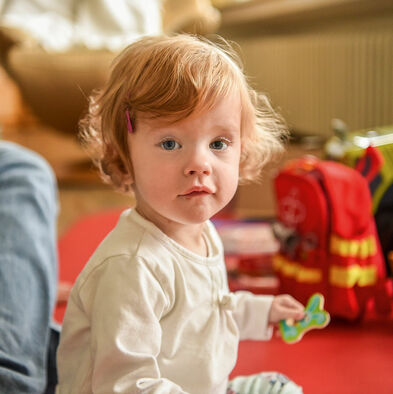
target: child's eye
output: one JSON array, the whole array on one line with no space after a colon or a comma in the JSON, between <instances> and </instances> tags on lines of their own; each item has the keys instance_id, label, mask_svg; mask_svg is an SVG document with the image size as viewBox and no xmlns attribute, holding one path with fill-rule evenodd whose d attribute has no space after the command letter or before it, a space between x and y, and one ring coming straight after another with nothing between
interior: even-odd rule
<instances>
[{"instance_id":1,"label":"child's eye","mask_svg":"<svg viewBox=\"0 0 393 394\"><path fill-rule=\"evenodd\" d=\"M223 150L227 149L230 143L230 141L225 140L222 139L214 141L209 145L211 149L218 150Z\"/></svg>"},{"instance_id":2,"label":"child's eye","mask_svg":"<svg viewBox=\"0 0 393 394\"><path fill-rule=\"evenodd\" d=\"M160 146L165 150L173 150L178 149L182 146L179 143L174 140L165 140L160 143Z\"/></svg>"}]
</instances>

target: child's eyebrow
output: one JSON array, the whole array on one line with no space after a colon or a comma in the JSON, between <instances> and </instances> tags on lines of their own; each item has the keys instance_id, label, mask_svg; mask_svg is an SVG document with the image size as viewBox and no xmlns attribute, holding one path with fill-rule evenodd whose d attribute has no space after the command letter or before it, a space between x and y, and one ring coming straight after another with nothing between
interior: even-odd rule
<instances>
[{"instance_id":1,"label":"child's eyebrow","mask_svg":"<svg viewBox=\"0 0 393 394\"><path fill-rule=\"evenodd\" d=\"M216 130L220 132L223 132L233 134L237 134L237 131L240 131L240 125L233 123L225 123L223 124L217 124L214 126L214 130Z\"/></svg>"}]
</instances>

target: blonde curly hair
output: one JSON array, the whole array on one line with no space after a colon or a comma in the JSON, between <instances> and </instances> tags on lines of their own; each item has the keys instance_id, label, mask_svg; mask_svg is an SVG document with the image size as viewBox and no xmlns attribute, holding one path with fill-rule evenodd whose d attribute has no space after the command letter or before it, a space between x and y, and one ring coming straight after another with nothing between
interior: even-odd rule
<instances>
[{"instance_id":1,"label":"blonde curly hair","mask_svg":"<svg viewBox=\"0 0 393 394\"><path fill-rule=\"evenodd\" d=\"M132 189L126 180L133 176L132 163L128 148L126 111L128 111L135 133L138 129L138 116L161 117L166 120L170 119L174 121L183 119L195 111L212 108L218 100L234 91L239 91L241 102L241 139L240 182L255 181L259 179L263 167L275 155L283 150L283 142L287 134L287 130L281 117L275 112L266 96L258 93L250 87L243 73L242 63L231 46L224 39L217 37L217 43L192 35L181 34L173 36L144 37L125 48L114 60L109 78L103 87L92 94L88 113L80 122L82 140L99 170L104 181L121 191L128 192Z\"/></svg>"}]
</instances>

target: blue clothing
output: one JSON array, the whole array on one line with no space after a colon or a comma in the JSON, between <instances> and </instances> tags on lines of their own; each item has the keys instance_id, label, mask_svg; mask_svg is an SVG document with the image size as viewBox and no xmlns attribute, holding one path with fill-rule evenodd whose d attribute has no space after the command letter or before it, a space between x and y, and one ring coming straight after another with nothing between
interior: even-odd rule
<instances>
[{"instance_id":1,"label":"blue clothing","mask_svg":"<svg viewBox=\"0 0 393 394\"><path fill-rule=\"evenodd\" d=\"M47 392L47 382L48 360L48 351L51 341L51 320L56 297L57 271L56 229L57 203L56 183L52 171L46 162L38 155L13 143L0 141L0 393L40 393Z\"/></svg>"}]
</instances>

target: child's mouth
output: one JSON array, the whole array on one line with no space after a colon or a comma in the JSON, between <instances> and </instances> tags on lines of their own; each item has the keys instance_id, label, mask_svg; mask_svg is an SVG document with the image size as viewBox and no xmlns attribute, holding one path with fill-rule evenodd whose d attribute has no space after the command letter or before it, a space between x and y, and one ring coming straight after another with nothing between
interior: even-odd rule
<instances>
[{"instance_id":1,"label":"child's mouth","mask_svg":"<svg viewBox=\"0 0 393 394\"><path fill-rule=\"evenodd\" d=\"M194 191L184 195L184 197L188 198L197 197L207 195L210 193L203 191Z\"/></svg>"},{"instance_id":2,"label":"child's mouth","mask_svg":"<svg viewBox=\"0 0 393 394\"><path fill-rule=\"evenodd\" d=\"M212 192L209 188L203 186L199 187L200 186L196 187L193 187L185 192L186 193L179 195L182 197L190 198L197 197L205 196L213 193Z\"/></svg>"}]
</instances>

